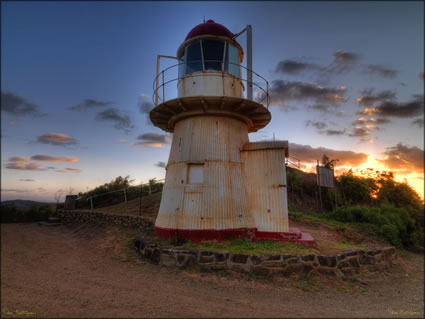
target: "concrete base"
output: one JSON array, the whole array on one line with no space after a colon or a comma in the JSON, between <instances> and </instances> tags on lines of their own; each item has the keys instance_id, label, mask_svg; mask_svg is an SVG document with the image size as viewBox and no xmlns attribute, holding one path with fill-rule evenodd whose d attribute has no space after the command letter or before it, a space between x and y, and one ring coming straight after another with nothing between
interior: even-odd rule
<instances>
[{"instance_id":1,"label":"concrete base","mask_svg":"<svg viewBox=\"0 0 425 319\"><path fill-rule=\"evenodd\" d=\"M311 235L307 233L302 233L298 228L290 228L288 232L263 232L259 231L255 228L225 229L223 230L199 230L177 229L155 227L155 234L165 240L176 238L181 238L195 242L199 242L215 240L218 241L228 240L234 238L244 238L252 241L263 240L282 241L305 244L309 246L315 246L315 241Z\"/></svg>"}]
</instances>

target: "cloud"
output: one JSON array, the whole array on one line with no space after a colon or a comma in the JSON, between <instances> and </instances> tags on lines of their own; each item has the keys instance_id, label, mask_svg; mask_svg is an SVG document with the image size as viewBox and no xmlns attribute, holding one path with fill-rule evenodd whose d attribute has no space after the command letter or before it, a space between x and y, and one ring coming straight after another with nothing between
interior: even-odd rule
<instances>
[{"instance_id":1,"label":"cloud","mask_svg":"<svg viewBox=\"0 0 425 319\"><path fill-rule=\"evenodd\" d=\"M159 161L154 165L161 168L166 168L166 163L162 161Z\"/></svg>"},{"instance_id":2,"label":"cloud","mask_svg":"<svg viewBox=\"0 0 425 319\"><path fill-rule=\"evenodd\" d=\"M299 62L291 60L283 60L278 63L276 67L275 72L280 73L294 75L296 75L306 71L313 71L322 69L323 68L319 66L314 64Z\"/></svg>"},{"instance_id":3,"label":"cloud","mask_svg":"<svg viewBox=\"0 0 425 319\"><path fill-rule=\"evenodd\" d=\"M10 157L8 160L8 161L13 162L29 162L31 159L27 157Z\"/></svg>"},{"instance_id":4,"label":"cloud","mask_svg":"<svg viewBox=\"0 0 425 319\"><path fill-rule=\"evenodd\" d=\"M77 105L67 108L73 111L86 111L90 109L102 107L104 107L112 104L112 102L106 101L99 101L92 99L85 99L84 101Z\"/></svg>"},{"instance_id":5,"label":"cloud","mask_svg":"<svg viewBox=\"0 0 425 319\"><path fill-rule=\"evenodd\" d=\"M385 78L394 78L398 74L398 70L388 68L382 65L374 64L370 64L365 66L364 71L365 73Z\"/></svg>"},{"instance_id":6,"label":"cloud","mask_svg":"<svg viewBox=\"0 0 425 319\"><path fill-rule=\"evenodd\" d=\"M349 136L356 137L361 137L369 135L370 133L366 128L360 127L358 126L354 128L351 134L349 134Z\"/></svg>"},{"instance_id":7,"label":"cloud","mask_svg":"<svg viewBox=\"0 0 425 319\"><path fill-rule=\"evenodd\" d=\"M36 162L32 163L18 162L11 162L13 163L9 163L4 166L8 169L22 170L33 171L41 171L46 169L40 167L41 164Z\"/></svg>"},{"instance_id":8,"label":"cloud","mask_svg":"<svg viewBox=\"0 0 425 319\"><path fill-rule=\"evenodd\" d=\"M329 136L334 136L341 135L345 134L345 130L327 130L323 132L322 131L322 135L323 133Z\"/></svg>"},{"instance_id":9,"label":"cloud","mask_svg":"<svg viewBox=\"0 0 425 319\"><path fill-rule=\"evenodd\" d=\"M139 145L147 147L162 147L166 144L170 144L172 139L170 135L166 135L155 133L144 133L146 134L139 135L136 139L140 141L135 144L135 145Z\"/></svg>"},{"instance_id":10,"label":"cloud","mask_svg":"<svg viewBox=\"0 0 425 319\"><path fill-rule=\"evenodd\" d=\"M44 116L47 114L39 112L39 106L28 101L22 97L9 92L1 92L1 110L7 113L17 116L30 116L35 117Z\"/></svg>"},{"instance_id":11,"label":"cloud","mask_svg":"<svg viewBox=\"0 0 425 319\"><path fill-rule=\"evenodd\" d=\"M33 179L20 179L20 181L27 182L32 182L35 180Z\"/></svg>"},{"instance_id":12,"label":"cloud","mask_svg":"<svg viewBox=\"0 0 425 319\"><path fill-rule=\"evenodd\" d=\"M419 74L419 78L423 80L424 80L424 72L420 72Z\"/></svg>"},{"instance_id":13,"label":"cloud","mask_svg":"<svg viewBox=\"0 0 425 319\"><path fill-rule=\"evenodd\" d=\"M356 65L359 60L362 59L360 55L352 52L342 51L336 51L333 55L333 61L329 67L326 70L327 73L339 74L344 73L350 72Z\"/></svg>"},{"instance_id":14,"label":"cloud","mask_svg":"<svg viewBox=\"0 0 425 319\"><path fill-rule=\"evenodd\" d=\"M1 192L9 192L24 193L31 192L30 190L26 190L14 189L1 189Z\"/></svg>"},{"instance_id":15,"label":"cloud","mask_svg":"<svg viewBox=\"0 0 425 319\"><path fill-rule=\"evenodd\" d=\"M387 151L383 153L385 155L385 159L381 161L384 165L391 169L398 169L402 168L412 170L420 173L424 173L424 150L414 146L403 145L401 142L396 145L391 147L386 147Z\"/></svg>"},{"instance_id":16,"label":"cloud","mask_svg":"<svg viewBox=\"0 0 425 319\"><path fill-rule=\"evenodd\" d=\"M416 125L421 128L424 127L424 118L421 118L417 119L411 122L411 125Z\"/></svg>"},{"instance_id":17,"label":"cloud","mask_svg":"<svg viewBox=\"0 0 425 319\"><path fill-rule=\"evenodd\" d=\"M377 124L387 124L391 122L391 120L383 118L379 118L375 119L371 118L370 120L374 120L373 122Z\"/></svg>"},{"instance_id":18,"label":"cloud","mask_svg":"<svg viewBox=\"0 0 425 319\"><path fill-rule=\"evenodd\" d=\"M274 80L271 84L270 93L271 91L272 104L276 105L281 104L280 106L285 106L284 103L289 100L297 101L312 100L319 104L337 104L345 101L344 96L346 92L346 88L342 86L338 88L327 88L316 84L303 82L286 82L282 80Z\"/></svg>"},{"instance_id":19,"label":"cloud","mask_svg":"<svg viewBox=\"0 0 425 319\"><path fill-rule=\"evenodd\" d=\"M138 98L138 103L139 111L144 114L148 114L154 107L153 103L151 101L147 95L143 94L140 94Z\"/></svg>"},{"instance_id":20,"label":"cloud","mask_svg":"<svg viewBox=\"0 0 425 319\"><path fill-rule=\"evenodd\" d=\"M65 173L69 172L80 173L81 171L80 169L72 168L63 168L65 169L57 170L56 171L56 172Z\"/></svg>"},{"instance_id":21,"label":"cloud","mask_svg":"<svg viewBox=\"0 0 425 319\"><path fill-rule=\"evenodd\" d=\"M374 110L374 114L384 117L399 117L401 118L418 116L424 113L424 95L415 95L414 99L410 101L405 103L387 102L383 102L377 106Z\"/></svg>"},{"instance_id":22,"label":"cloud","mask_svg":"<svg viewBox=\"0 0 425 319\"><path fill-rule=\"evenodd\" d=\"M373 94L373 89L363 90L361 97L357 98L357 101L361 106L372 107L375 103L385 101L393 101L395 98L395 92L387 90L381 92L376 94Z\"/></svg>"},{"instance_id":23,"label":"cloud","mask_svg":"<svg viewBox=\"0 0 425 319\"><path fill-rule=\"evenodd\" d=\"M307 121L306 122L306 127L309 127L310 125L314 127L319 130L323 129L327 127L327 124L325 122L317 121L313 121L309 120Z\"/></svg>"},{"instance_id":24,"label":"cloud","mask_svg":"<svg viewBox=\"0 0 425 319\"><path fill-rule=\"evenodd\" d=\"M61 133L47 133L38 137L37 142L45 144L49 144L53 145L64 146L77 144L77 140L66 135Z\"/></svg>"},{"instance_id":25,"label":"cloud","mask_svg":"<svg viewBox=\"0 0 425 319\"><path fill-rule=\"evenodd\" d=\"M322 147L314 148L309 145L302 145L294 143L289 143L289 154L297 158L302 162L307 162L311 163L321 159L325 153L330 159L338 159L338 165L350 165L357 166L361 164L367 160L368 155L364 153L356 153L351 151L335 150Z\"/></svg>"},{"instance_id":26,"label":"cloud","mask_svg":"<svg viewBox=\"0 0 425 319\"><path fill-rule=\"evenodd\" d=\"M122 129L126 131L128 131L132 128L134 127L128 115L121 114L119 110L115 108L111 108L104 111L100 112L97 113L96 119L98 120L111 121L115 123L114 127L117 129Z\"/></svg>"},{"instance_id":27,"label":"cloud","mask_svg":"<svg viewBox=\"0 0 425 319\"><path fill-rule=\"evenodd\" d=\"M30 158L33 160L43 161L50 162L72 162L70 163L78 162L80 159L77 157L56 157L44 155L35 155Z\"/></svg>"}]
</instances>

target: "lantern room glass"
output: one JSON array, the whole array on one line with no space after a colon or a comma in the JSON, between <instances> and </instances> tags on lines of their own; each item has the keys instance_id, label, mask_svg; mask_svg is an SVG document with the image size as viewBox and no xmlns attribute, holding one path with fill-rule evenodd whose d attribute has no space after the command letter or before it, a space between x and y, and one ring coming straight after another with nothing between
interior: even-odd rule
<instances>
[{"instance_id":1,"label":"lantern room glass","mask_svg":"<svg viewBox=\"0 0 425 319\"><path fill-rule=\"evenodd\" d=\"M179 77L182 77L191 73L202 71L207 71L212 70L224 72L231 74L240 79L239 53L237 47L225 41L211 40L200 40L189 44L185 49L184 56L180 59L183 61L179 65Z\"/></svg>"}]
</instances>

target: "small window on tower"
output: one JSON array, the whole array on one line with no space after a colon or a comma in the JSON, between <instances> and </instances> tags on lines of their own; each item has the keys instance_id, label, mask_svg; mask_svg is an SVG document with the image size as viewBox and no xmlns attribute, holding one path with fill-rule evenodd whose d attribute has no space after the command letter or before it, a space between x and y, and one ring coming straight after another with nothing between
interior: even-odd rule
<instances>
[{"instance_id":1,"label":"small window on tower","mask_svg":"<svg viewBox=\"0 0 425 319\"><path fill-rule=\"evenodd\" d=\"M187 184L202 184L203 182L203 172L204 164L200 164L196 163L197 164L188 164L187 179Z\"/></svg>"}]
</instances>

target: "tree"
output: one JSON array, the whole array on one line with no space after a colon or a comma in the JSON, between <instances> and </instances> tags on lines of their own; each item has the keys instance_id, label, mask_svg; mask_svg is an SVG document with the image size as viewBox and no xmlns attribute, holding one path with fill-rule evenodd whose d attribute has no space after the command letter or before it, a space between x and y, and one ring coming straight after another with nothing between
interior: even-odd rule
<instances>
[{"instance_id":1,"label":"tree","mask_svg":"<svg viewBox=\"0 0 425 319\"><path fill-rule=\"evenodd\" d=\"M322 166L328 169L329 169L333 170L335 165L337 161L339 161L338 159L334 159L330 160L328 156L325 154L324 154L321 161Z\"/></svg>"},{"instance_id":2,"label":"tree","mask_svg":"<svg viewBox=\"0 0 425 319\"><path fill-rule=\"evenodd\" d=\"M56 211L58 208L58 206L64 191L61 189L59 189L59 190L55 192L54 197L54 198L56 202Z\"/></svg>"}]
</instances>

